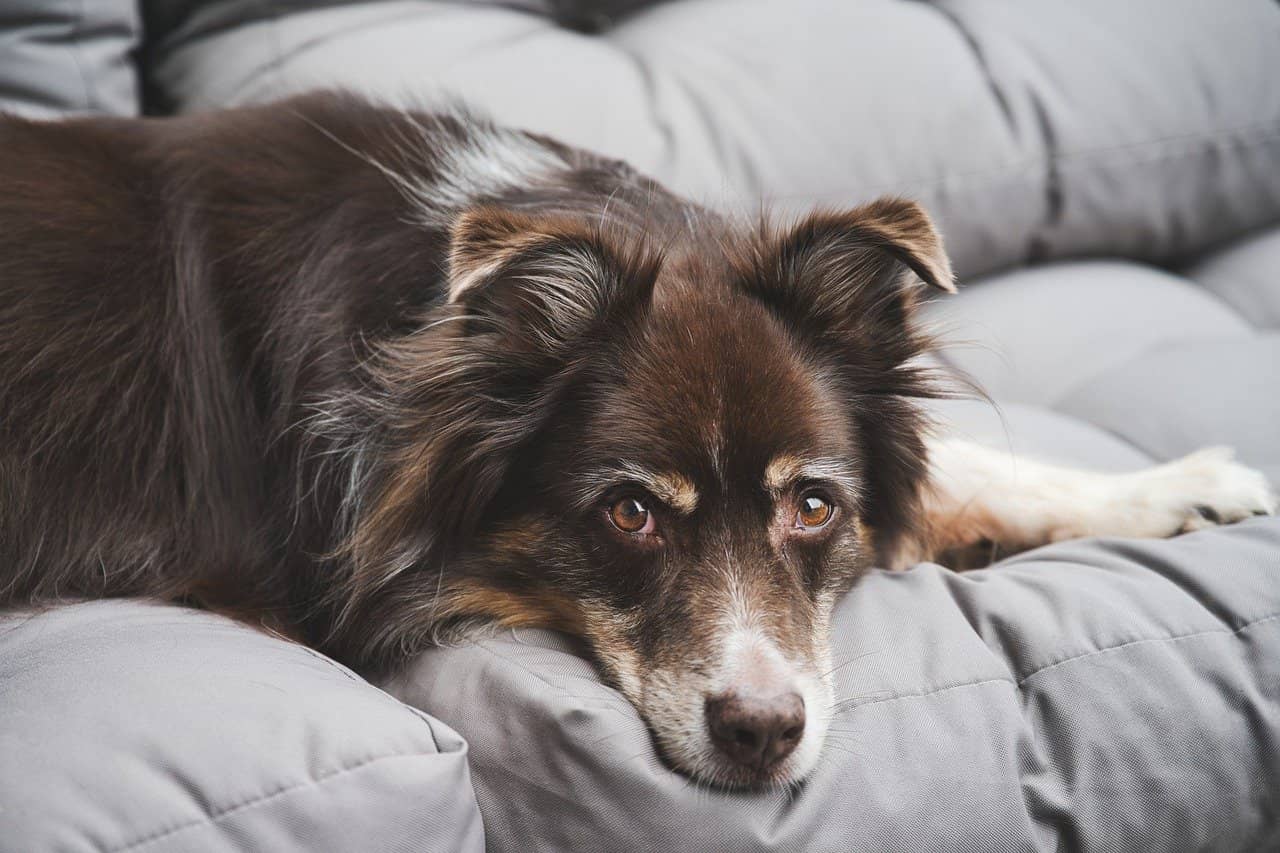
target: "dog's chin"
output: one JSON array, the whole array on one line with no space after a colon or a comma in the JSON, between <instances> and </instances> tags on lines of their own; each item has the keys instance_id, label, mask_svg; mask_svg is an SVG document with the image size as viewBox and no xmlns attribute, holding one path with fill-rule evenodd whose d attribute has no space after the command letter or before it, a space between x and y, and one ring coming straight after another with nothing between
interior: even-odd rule
<instances>
[{"instance_id":1,"label":"dog's chin","mask_svg":"<svg viewBox=\"0 0 1280 853\"><path fill-rule=\"evenodd\" d=\"M820 736L806 736L806 742L801 744L796 753L772 766L762 769L746 768L722 758L708 744L705 755L690 762L678 762L667 756L668 761L676 771L709 788L731 791L763 792L795 788L802 784L815 768L821 748ZM810 748L806 743L810 740L815 742Z\"/></svg>"},{"instance_id":2,"label":"dog's chin","mask_svg":"<svg viewBox=\"0 0 1280 853\"><path fill-rule=\"evenodd\" d=\"M733 761L718 750L712 742L702 715L702 694L695 691L677 694L651 689L645 693L651 702L635 702L653 736L660 757L672 769L707 787L723 790L765 791L792 788L802 784L818 765L827 731L832 699L829 685L816 678L806 678L803 683L805 704L810 710L808 724L800 742L790 755L767 767L747 767ZM665 699L657 708L652 700L658 697Z\"/></svg>"}]
</instances>

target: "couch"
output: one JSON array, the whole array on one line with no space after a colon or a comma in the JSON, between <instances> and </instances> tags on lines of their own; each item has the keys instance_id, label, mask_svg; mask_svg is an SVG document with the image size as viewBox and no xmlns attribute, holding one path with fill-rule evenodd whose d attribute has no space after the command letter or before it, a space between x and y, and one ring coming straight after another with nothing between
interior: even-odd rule
<instances>
[{"instance_id":1,"label":"couch","mask_svg":"<svg viewBox=\"0 0 1280 853\"><path fill-rule=\"evenodd\" d=\"M1224 443L1280 485L1280 5L1270 0L1041 0L669 0L665 3L228 0L15 0L0 10L0 107L29 114L183 112L267 100L316 86L339 86L415 107L462 99L501 120L624 158L676 189L720 207L787 211L895 193L921 199L937 216L961 279L961 293L926 306L947 345L939 361L978 380L993 399L935 404L939 429L1024 454L1105 470L1124 471ZM874 572L838 606L834 639L840 712L822 765L800 789L750 794L703 790L661 765L632 707L602 683L573 639L542 631L504 632L428 653L379 686L307 649L211 615L143 602L83 603L0 616L0 851L319 850L1280 850L1280 519L1263 518L1162 541L1090 540L1053 545L962 575L926 563L903 573Z\"/></svg>"}]
</instances>

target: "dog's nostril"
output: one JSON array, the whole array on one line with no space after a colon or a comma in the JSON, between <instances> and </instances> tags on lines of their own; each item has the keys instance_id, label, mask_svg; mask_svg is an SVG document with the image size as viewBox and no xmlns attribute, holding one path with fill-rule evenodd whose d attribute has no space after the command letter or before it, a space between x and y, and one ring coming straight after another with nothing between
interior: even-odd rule
<instances>
[{"instance_id":1,"label":"dog's nostril","mask_svg":"<svg viewBox=\"0 0 1280 853\"><path fill-rule=\"evenodd\" d=\"M780 761L792 752L803 737L805 718L804 702L799 694L792 692L769 695L747 694L729 692L708 699L706 703L706 718L711 739L720 752L739 764L758 769L764 769Z\"/></svg>"}]
</instances>

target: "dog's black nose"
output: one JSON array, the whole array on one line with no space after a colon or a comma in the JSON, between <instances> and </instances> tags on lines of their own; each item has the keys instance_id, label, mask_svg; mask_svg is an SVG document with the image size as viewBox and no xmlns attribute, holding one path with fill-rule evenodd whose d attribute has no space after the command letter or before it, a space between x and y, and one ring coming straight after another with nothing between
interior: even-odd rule
<instances>
[{"instance_id":1,"label":"dog's black nose","mask_svg":"<svg viewBox=\"0 0 1280 853\"><path fill-rule=\"evenodd\" d=\"M792 752L802 739L805 723L805 708L803 699L798 693L790 692L771 695L745 694L730 691L707 699L705 711L711 739L718 749L738 764L762 771L779 762Z\"/></svg>"}]
</instances>

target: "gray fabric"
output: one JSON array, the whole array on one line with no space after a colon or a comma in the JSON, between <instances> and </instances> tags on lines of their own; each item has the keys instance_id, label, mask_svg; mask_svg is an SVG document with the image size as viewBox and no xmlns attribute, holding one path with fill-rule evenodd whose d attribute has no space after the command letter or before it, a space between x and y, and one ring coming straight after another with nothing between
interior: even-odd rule
<instances>
[{"instance_id":1,"label":"gray fabric","mask_svg":"<svg viewBox=\"0 0 1280 853\"><path fill-rule=\"evenodd\" d=\"M925 406L937 430L949 436L1007 451L1021 457L1096 470L1115 471L1135 470L1151 465L1155 458L1133 444L1089 422L1043 407L1016 402L967 399L932 400Z\"/></svg>"},{"instance_id":2,"label":"gray fabric","mask_svg":"<svg viewBox=\"0 0 1280 853\"><path fill-rule=\"evenodd\" d=\"M1261 470L1280 488L1280 333L1272 326L1280 311L1280 228L1272 228L1208 257L1188 271L1189 278L1131 262L1103 260L1050 264L975 281L956 296L932 300L924 315L947 343L941 360L975 378L1000 406L940 404L934 407L947 430L986 444L1072 464L1107 469L1134 467L1135 460L1168 460L1212 444L1233 446L1243 461Z\"/></svg>"},{"instance_id":3,"label":"gray fabric","mask_svg":"<svg viewBox=\"0 0 1280 853\"><path fill-rule=\"evenodd\" d=\"M406 707L320 655L221 618L189 610L130 602L103 602L61 607L38 615L0 615L0 852L89 851L300 851L481 850L484 841L461 738L438 721Z\"/></svg>"},{"instance_id":4,"label":"gray fabric","mask_svg":"<svg viewBox=\"0 0 1280 853\"><path fill-rule=\"evenodd\" d=\"M6 0L0 4L0 111L36 116L49 116L70 113L103 113L136 116L140 111L138 74L130 57L141 40L141 23L135 0Z\"/></svg>"},{"instance_id":5,"label":"gray fabric","mask_svg":"<svg viewBox=\"0 0 1280 853\"><path fill-rule=\"evenodd\" d=\"M143 15L148 39L155 42L180 41L203 38L217 31L251 22L275 18L300 10L352 4L362 0L142 0ZM451 3L495 6L547 16L564 26L585 30L595 30L620 20L638 9L655 4L663 0L446 0Z\"/></svg>"},{"instance_id":6,"label":"gray fabric","mask_svg":"<svg viewBox=\"0 0 1280 853\"><path fill-rule=\"evenodd\" d=\"M341 85L410 104L460 96L502 120L623 157L681 190L719 206L753 209L762 196L783 211L900 192L935 210L968 287L928 309L953 343L943 360L972 374L999 403L941 402L932 407L947 431L1029 455L1108 470L1133 468L1207 444L1234 443L1280 487L1280 273L1280 5L1270 0L1007 3L1003 0L683 0L646 9L590 39L526 11L541 0L502 3L393 0L289 12L295 0L206 0L194 18L187 0L150 0L172 13L151 73L161 94L185 111L266 99L318 85ZM839 692L849 698L820 771L795 797L703 792L662 767L636 714L562 637L531 631L425 655L393 689L466 735L489 846L496 850L1280 850L1280 520L1157 542L1065 543L965 577L924 565L902 575L875 574L840 606L836 635ZM317 656L205 615L119 603L77 607L0 628L0 849L461 849L481 843L460 740L433 719L421 719ZM972 280L1022 261L1108 254L1112 260L1074 261ZM1119 257L1181 264L1180 276Z\"/></svg>"},{"instance_id":7,"label":"gray fabric","mask_svg":"<svg viewBox=\"0 0 1280 853\"><path fill-rule=\"evenodd\" d=\"M1190 341L1249 338L1255 330L1235 310L1185 279L1134 263L1110 260L1053 264L992 277L972 284L956 297L936 300L930 305L929 318L943 332L948 344L944 358L977 378L986 392L999 399L1053 406L1092 377L1158 348Z\"/></svg>"},{"instance_id":8,"label":"gray fabric","mask_svg":"<svg viewBox=\"0 0 1280 853\"><path fill-rule=\"evenodd\" d=\"M747 795L694 790L657 761L643 725L627 702L597 681L591 666L556 634L526 631L426 654L391 691L455 724L472 745L471 760L491 851L774 850L1118 851L1275 850L1280 844L1280 519L1266 519L1163 541L1091 541L1060 544L1007 561L1001 568L959 575L926 564L904 573L874 573L838 607L834 635L837 695L850 702L832 728L826 760L799 792Z\"/></svg>"},{"instance_id":9,"label":"gray fabric","mask_svg":"<svg viewBox=\"0 0 1280 853\"><path fill-rule=\"evenodd\" d=\"M1273 228L1253 235L1194 264L1186 273L1188 277L1197 281L1234 308L1240 315L1257 328L1280 330L1280 228Z\"/></svg>"},{"instance_id":10,"label":"gray fabric","mask_svg":"<svg viewBox=\"0 0 1280 853\"><path fill-rule=\"evenodd\" d=\"M1107 429L1149 450L1156 458L1167 459L1183 455L1203 446L1207 439L1234 447L1241 459L1256 466L1280 465L1280 332L1247 339L1182 343L1152 351L1092 378L1088 384L1062 401L1060 410Z\"/></svg>"},{"instance_id":11,"label":"gray fabric","mask_svg":"<svg viewBox=\"0 0 1280 853\"><path fill-rule=\"evenodd\" d=\"M172 102L186 110L273 98L317 85L346 86L394 101L420 103L458 96L498 118L626 159L677 189L717 205L755 208L761 197L784 211L821 204L850 204L889 192L918 198L938 214L961 275L970 276L1030 260L1108 253L1169 263L1280 217L1280 4L1267 0L1204 3L1200 0L1062 0L1021 5L999 0L852 3L845 0L685 0L645 8L598 36L584 36L500 4L389 0L277 16L204 38L174 43L156 59L154 81Z\"/></svg>"},{"instance_id":12,"label":"gray fabric","mask_svg":"<svg viewBox=\"0 0 1280 853\"><path fill-rule=\"evenodd\" d=\"M1036 136L1051 204L1050 216L1034 230L1031 258L1067 257L1098 252L1165 262L1280 218L1280 87L1273 85L1280 72L1280 5L1271 0L1238 0L1209 4L1196 0L1066 0L1062 2L1010 3L1005 0L936 0L970 37L989 70L993 86L1018 133Z\"/></svg>"}]
</instances>

